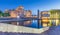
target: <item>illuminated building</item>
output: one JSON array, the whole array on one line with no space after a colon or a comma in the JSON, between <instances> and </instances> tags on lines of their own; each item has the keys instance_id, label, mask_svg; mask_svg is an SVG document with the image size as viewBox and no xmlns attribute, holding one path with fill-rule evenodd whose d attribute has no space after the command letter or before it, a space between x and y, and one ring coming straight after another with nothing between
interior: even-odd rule
<instances>
[{"instance_id":1,"label":"illuminated building","mask_svg":"<svg viewBox=\"0 0 60 35\"><path fill-rule=\"evenodd\" d=\"M41 14L41 22L44 28L45 27L49 25L49 19L50 15L48 11L42 11Z\"/></svg>"},{"instance_id":2,"label":"illuminated building","mask_svg":"<svg viewBox=\"0 0 60 35\"><path fill-rule=\"evenodd\" d=\"M58 9L54 9L50 11L50 18L53 20L50 20L50 26L54 25L58 26L60 23L60 18L59 20L60 16L60 10L59 9L57 10Z\"/></svg>"}]
</instances>

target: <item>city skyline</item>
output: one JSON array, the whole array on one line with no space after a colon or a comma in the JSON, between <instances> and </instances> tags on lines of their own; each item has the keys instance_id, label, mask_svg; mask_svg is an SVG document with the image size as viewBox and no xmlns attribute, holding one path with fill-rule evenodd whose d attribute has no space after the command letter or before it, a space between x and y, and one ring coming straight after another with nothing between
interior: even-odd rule
<instances>
[{"instance_id":1,"label":"city skyline","mask_svg":"<svg viewBox=\"0 0 60 35\"><path fill-rule=\"evenodd\" d=\"M59 5L60 7L60 0L5 0L7 1L3 0L0 0L0 10L4 11L6 9L16 9L16 7L21 6L23 6L25 10L32 10L32 14L37 14L37 10L39 9L40 11L53 9L60 9Z\"/></svg>"}]
</instances>

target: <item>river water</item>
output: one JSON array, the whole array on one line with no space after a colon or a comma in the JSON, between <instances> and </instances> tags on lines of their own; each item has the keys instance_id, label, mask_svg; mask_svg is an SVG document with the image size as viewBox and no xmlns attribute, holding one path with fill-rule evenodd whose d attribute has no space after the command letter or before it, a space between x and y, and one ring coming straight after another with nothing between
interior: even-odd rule
<instances>
[{"instance_id":1,"label":"river water","mask_svg":"<svg viewBox=\"0 0 60 35\"><path fill-rule=\"evenodd\" d=\"M32 28L39 28L37 27L42 28L42 25L38 25L38 21L36 20L32 20L31 23L27 24L26 22L25 24L27 25L21 25L24 26ZM25 23L23 23L23 24L24 24Z\"/></svg>"},{"instance_id":2,"label":"river water","mask_svg":"<svg viewBox=\"0 0 60 35\"><path fill-rule=\"evenodd\" d=\"M38 26L38 21L37 20L30 20L31 22L28 22L28 21L18 22L19 23L19 26L26 26L26 27L37 28L39 27L39 28L42 28L42 26L41 25ZM11 19L10 18L9 19L8 18L0 18L0 22L7 23L7 24L13 24L13 25L17 25L17 22L14 22L12 21L12 22L9 22L8 20L10 20L11 21L11 20L17 20L17 19L13 19L11 18ZM8 22L5 21L6 19ZM3 22L4 21L4 22Z\"/></svg>"}]
</instances>

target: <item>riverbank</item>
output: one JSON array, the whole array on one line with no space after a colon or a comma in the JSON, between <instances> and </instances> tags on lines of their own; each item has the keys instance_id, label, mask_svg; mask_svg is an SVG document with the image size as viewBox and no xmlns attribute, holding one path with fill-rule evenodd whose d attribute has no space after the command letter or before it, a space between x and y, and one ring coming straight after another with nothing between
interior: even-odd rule
<instances>
[{"instance_id":1,"label":"riverbank","mask_svg":"<svg viewBox=\"0 0 60 35\"><path fill-rule=\"evenodd\" d=\"M33 28L21 26L19 26L8 24L4 23L0 23L0 31L5 32L15 32L26 33L41 33L49 29L49 27L47 27L39 29L35 28L37 29Z\"/></svg>"}]
</instances>

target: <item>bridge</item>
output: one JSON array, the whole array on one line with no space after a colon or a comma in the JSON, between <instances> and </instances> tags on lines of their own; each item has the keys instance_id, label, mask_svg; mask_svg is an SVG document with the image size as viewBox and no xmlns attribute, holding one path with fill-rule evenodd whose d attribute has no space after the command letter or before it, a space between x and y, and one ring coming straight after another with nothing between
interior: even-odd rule
<instances>
[{"instance_id":1,"label":"bridge","mask_svg":"<svg viewBox=\"0 0 60 35\"><path fill-rule=\"evenodd\" d=\"M32 20L43 20L41 18L35 17L27 17L17 18L5 17L0 17L0 22L19 22L23 21L21 22ZM50 20L54 20L59 19L60 21L60 18L47 18Z\"/></svg>"},{"instance_id":2,"label":"bridge","mask_svg":"<svg viewBox=\"0 0 60 35\"><path fill-rule=\"evenodd\" d=\"M31 17L27 18L23 17L25 18L16 18L6 17L2 17L4 18L0 18L0 22L19 22L23 21L21 22L32 20L38 20L38 18Z\"/></svg>"}]
</instances>

